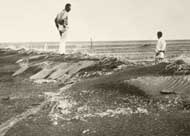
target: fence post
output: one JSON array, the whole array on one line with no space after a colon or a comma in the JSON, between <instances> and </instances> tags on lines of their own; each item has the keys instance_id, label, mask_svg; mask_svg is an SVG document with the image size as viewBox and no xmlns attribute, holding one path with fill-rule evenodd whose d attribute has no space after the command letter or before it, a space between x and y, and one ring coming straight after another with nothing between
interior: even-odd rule
<instances>
[{"instance_id":1,"label":"fence post","mask_svg":"<svg viewBox=\"0 0 190 136\"><path fill-rule=\"evenodd\" d=\"M48 46L46 42L44 46L44 51L47 52L48 47L46 46Z\"/></svg>"}]
</instances>

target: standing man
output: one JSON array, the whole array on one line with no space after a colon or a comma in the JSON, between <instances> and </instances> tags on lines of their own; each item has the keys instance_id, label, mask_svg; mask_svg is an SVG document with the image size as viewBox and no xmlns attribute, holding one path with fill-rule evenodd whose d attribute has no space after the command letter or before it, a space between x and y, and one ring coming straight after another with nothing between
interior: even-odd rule
<instances>
[{"instance_id":1,"label":"standing man","mask_svg":"<svg viewBox=\"0 0 190 136\"><path fill-rule=\"evenodd\" d=\"M160 30L158 33L157 31L157 36L158 40L156 46L156 48L155 52L156 50L155 63L157 64L161 62L163 62L165 56L166 48L166 42L163 37L163 34Z\"/></svg>"},{"instance_id":2,"label":"standing man","mask_svg":"<svg viewBox=\"0 0 190 136\"><path fill-rule=\"evenodd\" d=\"M55 23L60 35L60 39L62 40L60 40L59 51L60 54L66 54L66 41L68 30L68 13L69 13L71 9L71 5L72 4L68 3L65 5L65 9L64 9L59 13L57 15L55 19Z\"/></svg>"}]
</instances>

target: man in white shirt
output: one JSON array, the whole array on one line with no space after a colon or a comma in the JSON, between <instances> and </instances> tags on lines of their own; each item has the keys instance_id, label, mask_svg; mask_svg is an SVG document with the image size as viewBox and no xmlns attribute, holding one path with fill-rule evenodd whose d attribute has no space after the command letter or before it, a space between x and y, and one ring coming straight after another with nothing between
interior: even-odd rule
<instances>
[{"instance_id":1,"label":"man in white shirt","mask_svg":"<svg viewBox=\"0 0 190 136\"><path fill-rule=\"evenodd\" d=\"M71 8L71 4L67 3L65 6L65 10L64 8L60 13L58 13L55 19L55 23L60 35L61 39L60 38L59 53L62 54L66 54L66 41L68 30L68 13L70 12Z\"/></svg>"},{"instance_id":2,"label":"man in white shirt","mask_svg":"<svg viewBox=\"0 0 190 136\"><path fill-rule=\"evenodd\" d=\"M163 38L163 35L161 31L159 31L158 33L157 31L157 36L158 40L156 45L156 49L155 52L156 50L155 62L156 64L162 62L164 60L166 49L166 42Z\"/></svg>"}]
</instances>

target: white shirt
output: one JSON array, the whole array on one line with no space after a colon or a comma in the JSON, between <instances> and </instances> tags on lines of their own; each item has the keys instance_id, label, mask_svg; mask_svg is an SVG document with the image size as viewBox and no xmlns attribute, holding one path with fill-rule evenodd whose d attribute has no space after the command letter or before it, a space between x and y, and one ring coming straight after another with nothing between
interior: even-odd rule
<instances>
[{"instance_id":1,"label":"white shirt","mask_svg":"<svg viewBox=\"0 0 190 136\"><path fill-rule=\"evenodd\" d=\"M58 13L56 18L58 19L56 20L64 20L64 25L67 26L68 24L68 12L67 12L64 10L63 10L59 13Z\"/></svg>"},{"instance_id":2,"label":"white shirt","mask_svg":"<svg viewBox=\"0 0 190 136\"><path fill-rule=\"evenodd\" d=\"M166 41L161 37L162 38L158 39L156 46L156 52L161 51L165 51L166 49Z\"/></svg>"}]
</instances>

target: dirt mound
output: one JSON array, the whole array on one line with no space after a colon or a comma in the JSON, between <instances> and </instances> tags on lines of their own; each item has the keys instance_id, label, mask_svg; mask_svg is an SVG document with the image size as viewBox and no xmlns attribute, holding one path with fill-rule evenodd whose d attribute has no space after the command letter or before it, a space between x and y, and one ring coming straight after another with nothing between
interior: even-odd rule
<instances>
[{"instance_id":1,"label":"dirt mound","mask_svg":"<svg viewBox=\"0 0 190 136\"><path fill-rule=\"evenodd\" d=\"M129 84L137 87L145 92L150 95L160 95L160 93L165 94L182 94L189 95L190 93L189 91L190 87L189 76L167 76L165 77L161 76L157 77L151 76L147 76L145 77L141 77L134 79L126 80L125 82Z\"/></svg>"},{"instance_id":2,"label":"dirt mound","mask_svg":"<svg viewBox=\"0 0 190 136\"><path fill-rule=\"evenodd\" d=\"M20 65L21 69L14 74L16 75L29 74L30 79L34 82L42 85L37 85L30 82L29 85L36 86L35 91L38 92L38 88L41 89L43 85L51 86L56 85L59 87L58 88L62 87L59 91L45 88L46 93L44 93L45 98L45 102L37 106L33 106L28 110L19 116L2 124L0 127L3 132L7 132L7 136L24 129L23 135L28 134L28 130L32 131L32 134L36 133L36 129L38 129L41 135L47 134L46 131L50 131L52 135L62 135L68 131L73 134L73 130L79 129L81 135L87 135L92 132L96 135L101 135L101 132L105 132L105 128L113 127L109 130L118 130L127 124L127 125L131 126L131 121L137 129L147 127L146 131L151 130L153 125L147 126L150 122L145 118L152 117L155 124L159 123L161 117L159 112L170 112L169 117L171 112L178 110L179 103L181 98L179 97L169 97L175 95L163 95L168 97L162 101L161 99L157 99L152 95L160 95L160 92L169 94L170 93L188 96L189 92L189 77L178 76L174 77L170 76L163 76L159 73L164 70L168 63L163 63L156 65L139 65L137 66L133 63L127 61L123 62L115 58L93 58L86 55L77 54L68 55L46 54L31 54L16 63ZM131 130L130 127L124 127L123 130ZM189 106L189 101L185 101L185 105ZM185 64L182 62L175 63L179 65ZM134 123L131 119L139 120ZM9 131L7 130L14 125L16 125ZM96 128L96 130L91 131L90 128ZM61 128L60 132L55 128ZM172 126L177 123L171 122ZM141 124L137 128L136 124ZM163 128L167 128L169 126L163 126ZM27 85L27 87L23 90L28 90ZM43 127L45 131L41 131ZM57 82L58 82L62 84L56 84ZM38 113L38 115L32 115ZM140 119L136 117L141 117Z\"/></svg>"},{"instance_id":3,"label":"dirt mound","mask_svg":"<svg viewBox=\"0 0 190 136\"><path fill-rule=\"evenodd\" d=\"M131 62L127 61L124 62L119 60L119 59L112 57L102 57L104 58L100 58L95 65L90 66L85 68L86 69L83 69L79 72L77 76L81 78L97 77L105 75L110 75L117 71L121 71L126 69L131 66L134 66L135 64Z\"/></svg>"},{"instance_id":4,"label":"dirt mound","mask_svg":"<svg viewBox=\"0 0 190 136\"><path fill-rule=\"evenodd\" d=\"M83 69L87 71L94 70L103 70L101 71L106 70L110 70L111 68L111 70L118 67L119 65L124 64L124 63L120 61L116 58L110 57L111 58L105 57L104 58L100 58L100 59L97 64L91 67L86 68L88 69Z\"/></svg>"},{"instance_id":5,"label":"dirt mound","mask_svg":"<svg viewBox=\"0 0 190 136\"><path fill-rule=\"evenodd\" d=\"M30 79L35 80L41 80L45 79L54 80L62 81L63 82L69 79L70 78L82 69L92 65L96 62L93 61L80 61L76 63L69 62L67 63L56 64L48 67L43 68L40 72L39 72L31 76Z\"/></svg>"},{"instance_id":6,"label":"dirt mound","mask_svg":"<svg viewBox=\"0 0 190 136\"><path fill-rule=\"evenodd\" d=\"M172 59L173 60L175 61L179 60L183 60L185 63L190 64L190 57L186 55L183 55L183 54L179 56Z\"/></svg>"},{"instance_id":7,"label":"dirt mound","mask_svg":"<svg viewBox=\"0 0 190 136\"><path fill-rule=\"evenodd\" d=\"M186 75L190 74L190 64L183 60L184 59L180 59L175 61L171 63L168 64L168 66L167 64L165 68L161 73L168 75Z\"/></svg>"},{"instance_id":8,"label":"dirt mound","mask_svg":"<svg viewBox=\"0 0 190 136\"><path fill-rule=\"evenodd\" d=\"M14 76L23 75L21 76L27 75L31 76L31 75L35 74L40 71L45 67L46 67L46 65L50 62L46 62L32 63L28 63L28 61L23 61L19 63L20 67L20 69L19 69L15 72L14 72L12 76Z\"/></svg>"},{"instance_id":9,"label":"dirt mound","mask_svg":"<svg viewBox=\"0 0 190 136\"><path fill-rule=\"evenodd\" d=\"M55 80L64 81L69 78L73 76L80 79L83 78L89 78L96 77L104 75L109 75L116 71L120 71L121 70L126 69L126 67L134 65L133 63L129 62L128 63L120 61L116 58L110 57L105 57L95 58L88 55L77 53L73 54L64 55L52 54L40 54L30 55L17 61L21 68L12 75L15 76L23 74L29 69L33 71L29 72L33 75L29 79L36 80L40 80L44 79Z\"/></svg>"}]
</instances>

